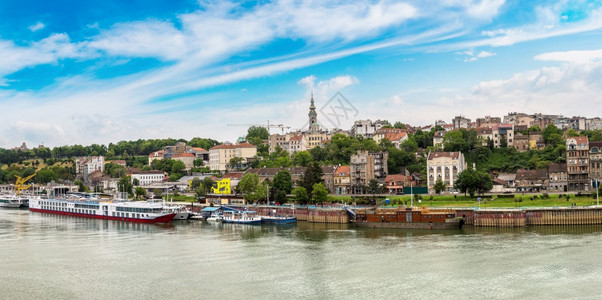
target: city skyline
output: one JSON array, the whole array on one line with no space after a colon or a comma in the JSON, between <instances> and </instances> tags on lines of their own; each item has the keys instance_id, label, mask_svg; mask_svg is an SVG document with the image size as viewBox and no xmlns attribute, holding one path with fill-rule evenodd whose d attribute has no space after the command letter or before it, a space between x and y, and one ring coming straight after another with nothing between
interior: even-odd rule
<instances>
[{"instance_id":1,"label":"city skyline","mask_svg":"<svg viewBox=\"0 0 602 300\"><path fill-rule=\"evenodd\" d=\"M226 124L265 124L267 120L296 129L306 124L311 92L315 97L319 121L328 102L339 91L359 113L352 118L344 118L340 128L347 129L358 119L384 119L419 125L433 124L438 118L447 121L455 115L474 117L487 115L502 116L510 111L535 112L592 117L601 115L598 103L602 85L599 79L602 72L602 4L588 1L542 1L535 4L512 1L369 1L352 4L333 2L268 2L264 3L186 2L173 3L158 0L142 2L64 3L56 5L38 1L4 1L0 6L0 101L3 113L0 147L11 148L24 141L29 145L101 144L143 138L191 138L197 136L233 141L247 129Z\"/></svg>"}]
</instances>

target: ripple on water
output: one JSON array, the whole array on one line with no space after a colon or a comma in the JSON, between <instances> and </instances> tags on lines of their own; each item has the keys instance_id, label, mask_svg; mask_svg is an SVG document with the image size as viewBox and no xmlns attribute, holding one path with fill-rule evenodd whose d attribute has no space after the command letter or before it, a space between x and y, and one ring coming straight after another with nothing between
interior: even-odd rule
<instances>
[{"instance_id":1,"label":"ripple on water","mask_svg":"<svg viewBox=\"0 0 602 300\"><path fill-rule=\"evenodd\" d=\"M0 289L7 298L89 298L93 299L122 298L127 290L127 298L258 298L278 299L303 298L326 299L355 298L490 298L494 299L583 297L595 298L598 286L602 283L602 263L595 254L602 246L602 229L589 227L578 229L523 228L516 230L469 229L460 231L367 230L336 224L332 225L300 223L295 227L259 226L244 226L195 222L175 222L171 225L154 225L75 218L18 211L0 211L0 240L2 244Z\"/></svg>"}]
</instances>

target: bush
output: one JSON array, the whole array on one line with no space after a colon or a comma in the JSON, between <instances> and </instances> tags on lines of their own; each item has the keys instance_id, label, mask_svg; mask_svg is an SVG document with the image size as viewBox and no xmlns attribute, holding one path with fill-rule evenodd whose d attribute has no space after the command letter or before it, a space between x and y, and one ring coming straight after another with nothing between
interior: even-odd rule
<instances>
[{"instance_id":1,"label":"bush","mask_svg":"<svg viewBox=\"0 0 602 300\"><path fill-rule=\"evenodd\" d=\"M549 194L547 193L543 193L542 196L542 200L544 198L548 199L549 198Z\"/></svg>"}]
</instances>

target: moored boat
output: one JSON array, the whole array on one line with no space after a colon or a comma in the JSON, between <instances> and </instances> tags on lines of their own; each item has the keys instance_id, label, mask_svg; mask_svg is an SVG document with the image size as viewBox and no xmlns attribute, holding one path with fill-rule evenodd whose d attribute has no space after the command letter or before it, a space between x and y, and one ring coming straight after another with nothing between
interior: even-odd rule
<instances>
[{"instance_id":1,"label":"moored boat","mask_svg":"<svg viewBox=\"0 0 602 300\"><path fill-rule=\"evenodd\" d=\"M58 197L48 199L34 198L29 200L29 210L35 212L48 213L79 217L100 219L125 221L143 223L170 223L177 213L169 210L165 210L161 203L122 201L103 201L99 199L75 197Z\"/></svg>"},{"instance_id":2,"label":"moored boat","mask_svg":"<svg viewBox=\"0 0 602 300\"><path fill-rule=\"evenodd\" d=\"M426 229L460 229L464 224L464 219L460 217L456 217L455 211L451 210L440 210L418 209L406 208L404 209L374 209L370 210L366 209L357 211L355 219L351 222L360 227L377 228Z\"/></svg>"},{"instance_id":3,"label":"moored boat","mask_svg":"<svg viewBox=\"0 0 602 300\"><path fill-rule=\"evenodd\" d=\"M257 215L255 211L245 211L241 212L233 211L225 211L221 220L224 223L244 224L251 225L258 225L262 223L262 218Z\"/></svg>"},{"instance_id":4,"label":"moored boat","mask_svg":"<svg viewBox=\"0 0 602 300\"><path fill-rule=\"evenodd\" d=\"M188 208L184 207L172 207L173 210L176 214L174 218L174 220L185 220L189 219L192 215L192 213Z\"/></svg>"},{"instance_id":5,"label":"moored boat","mask_svg":"<svg viewBox=\"0 0 602 300\"><path fill-rule=\"evenodd\" d=\"M269 224L290 224L295 223L297 222L297 218L293 216L284 216L274 215L271 215L267 216L262 216L261 219L262 223Z\"/></svg>"},{"instance_id":6,"label":"moored boat","mask_svg":"<svg viewBox=\"0 0 602 300\"><path fill-rule=\"evenodd\" d=\"M27 207L28 205L28 199L20 196L14 195L0 195L0 207L9 208L14 208Z\"/></svg>"}]
</instances>

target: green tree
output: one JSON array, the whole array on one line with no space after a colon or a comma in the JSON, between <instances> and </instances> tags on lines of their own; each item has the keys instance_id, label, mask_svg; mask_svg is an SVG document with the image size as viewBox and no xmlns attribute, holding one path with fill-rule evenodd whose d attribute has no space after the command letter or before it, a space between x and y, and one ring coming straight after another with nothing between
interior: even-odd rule
<instances>
[{"instance_id":1,"label":"green tree","mask_svg":"<svg viewBox=\"0 0 602 300\"><path fill-rule=\"evenodd\" d=\"M282 191L286 194L290 194L292 191L292 186L293 186L291 174L288 170L280 170L274 177L273 187L278 191Z\"/></svg>"},{"instance_id":2,"label":"green tree","mask_svg":"<svg viewBox=\"0 0 602 300\"><path fill-rule=\"evenodd\" d=\"M185 164L181 161L178 160L174 161L171 167L171 173L180 173L186 169Z\"/></svg>"},{"instance_id":3,"label":"green tree","mask_svg":"<svg viewBox=\"0 0 602 300\"><path fill-rule=\"evenodd\" d=\"M493 186L492 181L489 175L485 173L477 171L471 168L468 168L458 174L458 178L454 185L455 188L466 194L467 192L472 198L477 193L481 194L491 190Z\"/></svg>"},{"instance_id":4,"label":"green tree","mask_svg":"<svg viewBox=\"0 0 602 300\"><path fill-rule=\"evenodd\" d=\"M118 191L122 192L126 192L130 195L134 194L133 193L133 188L132 181L130 176L123 176L118 182Z\"/></svg>"},{"instance_id":5,"label":"green tree","mask_svg":"<svg viewBox=\"0 0 602 300\"><path fill-rule=\"evenodd\" d=\"M162 198L163 193L161 189L153 189L153 194L154 198Z\"/></svg>"},{"instance_id":6,"label":"green tree","mask_svg":"<svg viewBox=\"0 0 602 300\"><path fill-rule=\"evenodd\" d=\"M575 137L579 136L578 132L573 129L569 129L566 134L567 137Z\"/></svg>"},{"instance_id":7,"label":"green tree","mask_svg":"<svg viewBox=\"0 0 602 300\"><path fill-rule=\"evenodd\" d=\"M79 180L77 180L73 183L78 186L78 191L81 192L88 192L90 191L89 187L86 186L83 181Z\"/></svg>"},{"instance_id":8,"label":"green tree","mask_svg":"<svg viewBox=\"0 0 602 300\"><path fill-rule=\"evenodd\" d=\"M238 191L242 194L245 200L251 203L266 199L267 189L267 185L261 182L258 175L253 173L246 173L241 179L237 187Z\"/></svg>"},{"instance_id":9,"label":"green tree","mask_svg":"<svg viewBox=\"0 0 602 300\"><path fill-rule=\"evenodd\" d=\"M293 190L293 193L295 201L297 204L304 205L308 203L309 197L307 191L304 187L299 186Z\"/></svg>"},{"instance_id":10,"label":"green tree","mask_svg":"<svg viewBox=\"0 0 602 300\"><path fill-rule=\"evenodd\" d=\"M406 129L406 125L399 121L398 121L394 123L393 127L399 129Z\"/></svg>"},{"instance_id":11,"label":"green tree","mask_svg":"<svg viewBox=\"0 0 602 300\"><path fill-rule=\"evenodd\" d=\"M135 190L135 196L136 200L140 200L140 198L142 198L146 196L146 190L144 188L140 187L136 187Z\"/></svg>"},{"instance_id":12,"label":"green tree","mask_svg":"<svg viewBox=\"0 0 602 300\"><path fill-rule=\"evenodd\" d=\"M43 170L38 171L36 177L35 176L35 181L42 184L46 184L51 181L58 179L56 175L51 169L47 168L41 169ZM0 173L0 179L2 174L3 173Z\"/></svg>"},{"instance_id":13,"label":"green tree","mask_svg":"<svg viewBox=\"0 0 602 300\"><path fill-rule=\"evenodd\" d=\"M261 126L252 126L248 128L246 138L248 140L251 138L258 138L262 140L267 140L269 137L269 133L267 129L265 127Z\"/></svg>"},{"instance_id":14,"label":"green tree","mask_svg":"<svg viewBox=\"0 0 602 300\"><path fill-rule=\"evenodd\" d=\"M436 194L440 194L444 189L445 191L446 186L444 182L443 182L441 178L438 178L435 183L433 187L436 193Z\"/></svg>"},{"instance_id":15,"label":"green tree","mask_svg":"<svg viewBox=\"0 0 602 300\"><path fill-rule=\"evenodd\" d=\"M375 179L371 179L366 187L366 192L373 195L376 194L380 194L383 190L381 184Z\"/></svg>"},{"instance_id":16,"label":"green tree","mask_svg":"<svg viewBox=\"0 0 602 300\"><path fill-rule=\"evenodd\" d=\"M237 169L235 170L240 170L242 165L243 159L242 157L234 157L229 160L229 164L230 168Z\"/></svg>"},{"instance_id":17,"label":"green tree","mask_svg":"<svg viewBox=\"0 0 602 300\"><path fill-rule=\"evenodd\" d=\"M195 177L195 178L192 179L190 183L190 190L194 191L198 190L201 185L201 181L200 179Z\"/></svg>"},{"instance_id":18,"label":"green tree","mask_svg":"<svg viewBox=\"0 0 602 300\"><path fill-rule=\"evenodd\" d=\"M312 194L314 184L318 183L322 183L323 170L320 165L316 162L311 162L308 166L306 170L302 175L300 179L299 185L305 188L308 194Z\"/></svg>"},{"instance_id":19,"label":"green tree","mask_svg":"<svg viewBox=\"0 0 602 300\"><path fill-rule=\"evenodd\" d=\"M293 153L292 157L293 163L296 166L301 166L306 167L312 160L312 158L308 151L301 151Z\"/></svg>"},{"instance_id":20,"label":"green tree","mask_svg":"<svg viewBox=\"0 0 602 300\"><path fill-rule=\"evenodd\" d=\"M313 185L312 190L312 202L317 203L323 203L327 200L328 192L328 191L325 186L321 183L317 183Z\"/></svg>"},{"instance_id":21,"label":"green tree","mask_svg":"<svg viewBox=\"0 0 602 300\"><path fill-rule=\"evenodd\" d=\"M194 167L200 167L204 165L204 163L203 159L199 158L200 159L195 159L193 162Z\"/></svg>"}]
</instances>

